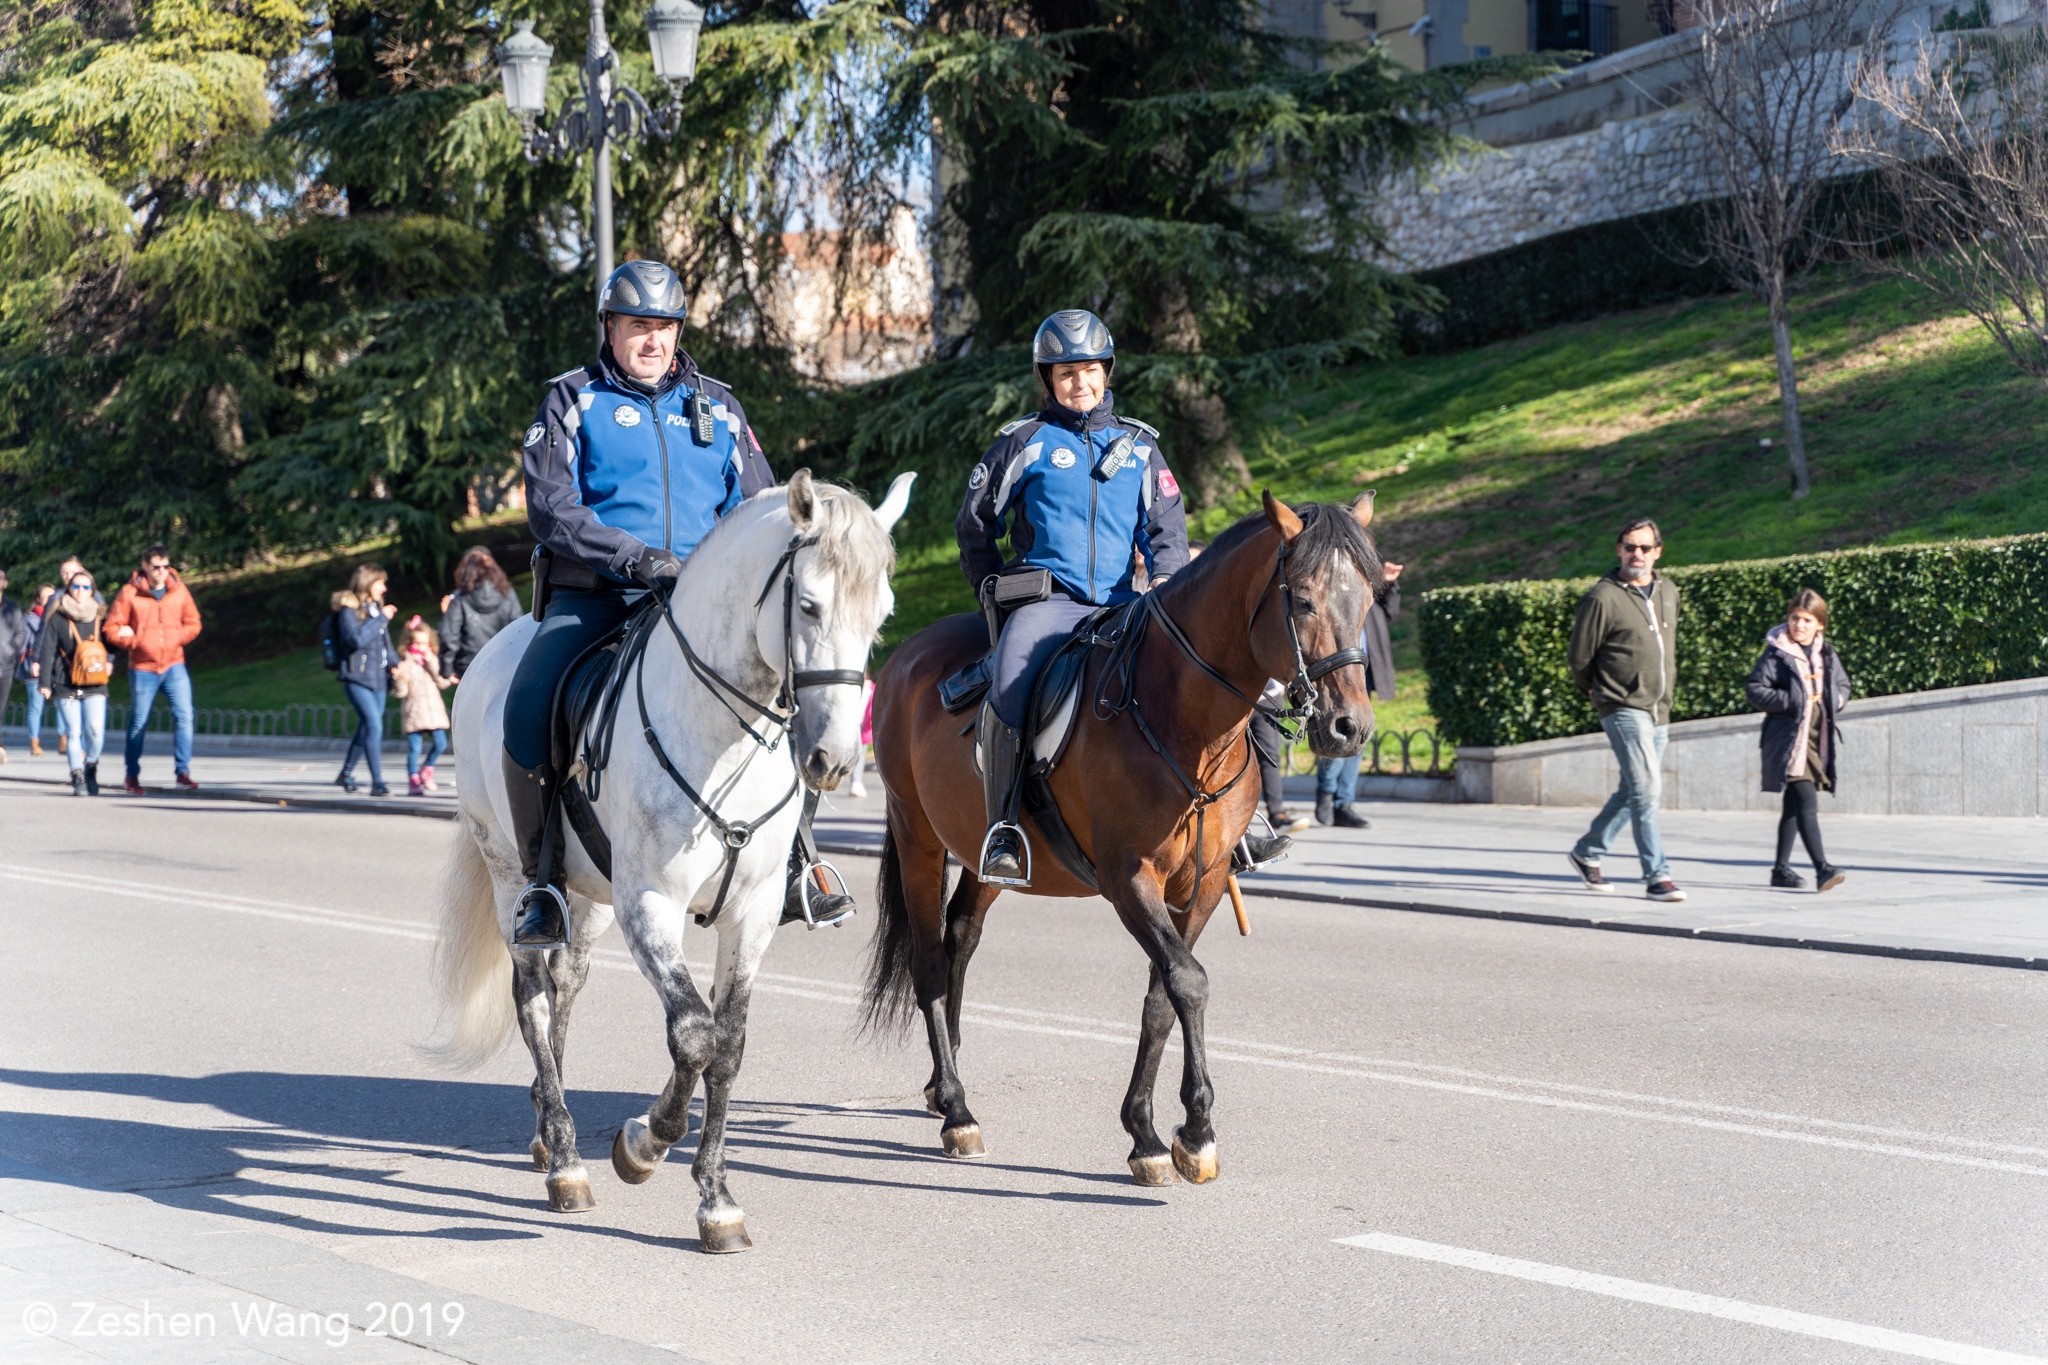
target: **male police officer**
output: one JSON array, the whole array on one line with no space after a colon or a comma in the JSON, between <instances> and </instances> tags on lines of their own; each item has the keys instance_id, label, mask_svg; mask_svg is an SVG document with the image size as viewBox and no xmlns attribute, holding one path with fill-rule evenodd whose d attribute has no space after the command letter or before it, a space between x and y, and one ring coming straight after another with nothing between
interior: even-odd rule
<instances>
[{"instance_id":1,"label":"male police officer","mask_svg":"<svg viewBox=\"0 0 2048 1365\"><path fill-rule=\"evenodd\" d=\"M676 578L684 559L722 516L774 481L740 404L725 385L702 374L677 342L687 303L681 281L666 264L642 260L621 265L607 280L601 302L606 341L594 363L555 377L524 442L524 474L530 526L543 551L538 566L549 582L544 615L513 677L505 710L504 771L523 874L527 880L513 939L518 947L560 947L567 935L560 888L539 882L542 845L557 778L550 765L550 710L561 675L585 648L620 628L650 591ZM852 912L850 897L813 898L814 922L830 922Z\"/></svg>"},{"instance_id":2,"label":"male police officer","mask_svg":"<svg viewBox=\"0 0 2048 1365\"><path fill-rule=\"evenodd\" d=\"M1006 568L998 543L1007 528L1017 558L1008 571L1040 569L1050 572L1050 597L1020 606L1007 619L996 648L990 692L979 723L988 825L979 870L981 881L1008 886L1027 886L1025 835L1017 823L1022 729L1031 686L1040 668L1078 621L1096 609L1135 597L1133 550L1142 554L1155 586L1190 562L1181 489L1163 459L1156 429L1115 413L1110 387L1115 346L1107 327L1088 310L1057 311L1042 323L1034 338L1034 363L1050 399L1039 413L1008 423L971 473L966 499L955 523L963 570L979 594Z\"/></svg>"}]
</instances>

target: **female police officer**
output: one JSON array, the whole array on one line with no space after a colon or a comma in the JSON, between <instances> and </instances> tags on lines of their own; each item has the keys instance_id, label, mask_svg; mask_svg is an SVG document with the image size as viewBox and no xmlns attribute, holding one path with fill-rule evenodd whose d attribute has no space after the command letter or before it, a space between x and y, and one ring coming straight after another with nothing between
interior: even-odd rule
<instances>
[{"instance_id":1,"label":"female police officer","mask_svg":"<svg viewBox=\"0 0 2048 1365\"><path fill-rule=\"evenodd\" d=\"M622 264L607 280L600 306L606 340L595 362L555 377L524 441L524 475L530 526L541 548L536 569L549 583L542 620L515 672L505 707L504 769L516 840L527 882L513 939L521 947L559 947L567 931L559 887L539 884L541 851L556 780L550 764L550 710L560 677L585 648L619 629L650 590L675 577L686 557L722 516L774 481L737 398L721 383L703 375L677 342L687 303L681 281L667 265L645 260ZM852 901L839 897L815 922L844 917Z\"/></svg>"},{"instance_id":2,"label":"female police officer","mask_svg":"<svg viewBox=\"0 0 2048 1365\"><path fill-rule=\"evenodd\" d=\"M1024 714L1037 671L1077 622L1097 608L1133 598L1134 550L1142 554L1155 585L1186 565L1190 557L1180 487L1163 460L1156 429L1115 413L1110 388L1115 352L1109 329L1088 310L1055 312L1040 325L1034 340L1034 363L1050 399L1040 413L1008 423L970 474L967 496L955 524L963 570L979 594L999 575L1043 570L1049 595L1018 607L1005 621L995 652L990 692L979 725L988 824L978 873L982 881L1005 886L1028 886L1025 834L1016 823ZM1006 520L1015 559L1006 566L999 546Z\"/></svg>"}]
</instances>

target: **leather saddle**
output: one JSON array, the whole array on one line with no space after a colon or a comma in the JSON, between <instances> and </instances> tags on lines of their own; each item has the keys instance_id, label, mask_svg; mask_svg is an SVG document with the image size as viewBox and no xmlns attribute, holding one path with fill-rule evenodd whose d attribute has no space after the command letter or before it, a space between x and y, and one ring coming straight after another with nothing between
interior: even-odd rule
<instances>
[{"instance_id":1,"label":"leather saddle","mask_svg":"<svg viewBox=\"0 0 2048 1365\"><path fill-rule=\"evenodd\" d=\"M560 813L576 834L599 873L609 881L612 874L612 847L593 805L610 750L628 670L660 616L658 596L652 594L619 630L592 644L575 659L557 684L550 710L550 757L557 775Z\"/></svg>"},{"instance_id":2,"label":"leather saddle","mask_svg":"<svg viewBox=\"0 0 2048 1365\"><path fill-rule=\"evenodd\" d=\"M1021 806L1063 868L1089 888L1097 888L1096 871L1061 814L1048 782L1072 739L1088 666L1096 647L1130 625L1130 615L1140 603L1136 602L1100 609L1080 621L1034 678L1022 746L1030 757L1021 776ZM983 701L992 682L992 651L980 656L937 685L947 711L958 714Z\"/></svg>"}]
</instances>

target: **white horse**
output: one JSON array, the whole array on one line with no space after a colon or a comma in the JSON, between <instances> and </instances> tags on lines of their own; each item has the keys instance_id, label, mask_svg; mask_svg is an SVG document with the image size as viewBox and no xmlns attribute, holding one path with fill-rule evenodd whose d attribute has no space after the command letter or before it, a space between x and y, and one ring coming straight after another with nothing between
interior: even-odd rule
<instances>
[{"instance_id":1,"label":"white horse","mask_svg":"<svg viewBox=\"0 0 2048 1365\"><path fill-rule=\"evenodd\" d=\"M669 623L656 622L635 671L624 680L614 745L595 808L612 843L612 881L604 880L565 821L563 870L570 909L569 947L550 951L510 949L515 904L523 885L500 764L504 701L515 668L537 626L527 617L496 635L467 670L453 716L461 815L445 879L434 975L451 1027L431 1052L454 1065L476 1065L500 1049L515 1021L533 1057L536 1134L530 1150L556 1212L595 1207L563 1094L562 1063L571 1006L587 975L592 944L617 918L635 962L663 1001L674 1069L657 1101L616 1135L612 1164L628 1184L648 1180L687 1129L690 1100L702 1075L706 1094L694 1174L702 1196L696 1218L705 1251L740 1251L751 1244L724 1177L728 1096L741 1059L751 983L783 910L789 858L802 803L797 784L830 791L860 760L861 674L877 632L893 606L891 528L906 508L912 474L899 475L880 508L800 471L786 487L762 491L723 519L686 560L668 602ZM685 922L714 908L718 951L710 1005L700 998L684 959ZM689 664L682 641L732 691L722 696ZM792 680L798 700L790 712L777 701ZM687 796L677 778L690 783L716 817ZM838 672L825 683L797 675Z\"/></svg>"}]
</instances>

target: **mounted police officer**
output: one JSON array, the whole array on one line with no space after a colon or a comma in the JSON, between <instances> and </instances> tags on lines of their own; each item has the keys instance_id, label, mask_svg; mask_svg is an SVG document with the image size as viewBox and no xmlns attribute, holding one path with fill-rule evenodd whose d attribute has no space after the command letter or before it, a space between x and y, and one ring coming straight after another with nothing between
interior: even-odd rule
<instances>
[{"instance_id":1,"label":"mounted police officer","mask_svg":"<svg viewBox=\"0 0 2048 1365\"><path fill-rule=\"evenodd\" d=\"M504 773L525 888L513 936L517 947L561 947L567 933L557 877L541 882L541 859L558 777L551 768L551 710L562 675L588 647L618 631L650 593L673 582L685 559L721 517L775 481L739 402L724 384L703 374L677 343L688 305L680 278L663 263L641 260L617 267L606 283L599 306L606 339L595 362L555 377L524 440L523 462L529 522L537 543L535 596L543 603L541 622L514 674L505 705ZM817 895L810 900L813 923L831 922L853 911L850 897Z\"/></svg>"},{"instance_id":2,"label":"mounted police officer","mask_svg":"<svg viewBox=\"0 0 2048 1365\"><path fill-rule=\"evenodd\" d=\"M1008 423L972 471L956 527L963 571L985 602L1000 578L1045 595L1017 606L1004 621L994 654L990 694L978 721L988 825L979 868L981 881L1008 886L1028 886L1026 837L1017 823L1025 712L1036 673L1078 622L1097 609L1134 598L1134 552L1142 555L1155 587L1190 562L1181 489L1165 462L1156 429L1115 412L1111 389L1116 348L1109 330L1092 312L1069 308L1044 320L1034 338L1034 363L1049 400L1039 413ZM999 545L1007 524L1013 558L1007 565Z\"/></svg>"}]
</instances>

